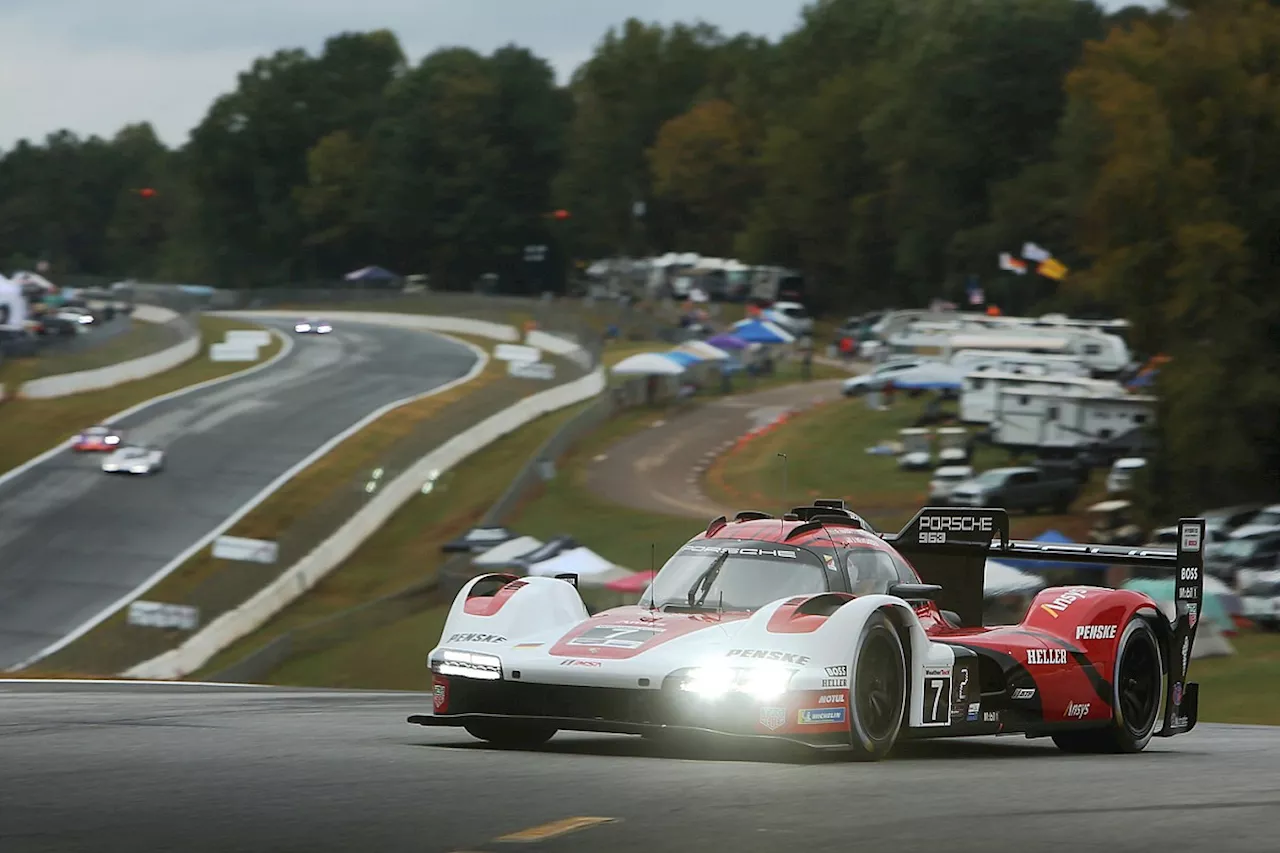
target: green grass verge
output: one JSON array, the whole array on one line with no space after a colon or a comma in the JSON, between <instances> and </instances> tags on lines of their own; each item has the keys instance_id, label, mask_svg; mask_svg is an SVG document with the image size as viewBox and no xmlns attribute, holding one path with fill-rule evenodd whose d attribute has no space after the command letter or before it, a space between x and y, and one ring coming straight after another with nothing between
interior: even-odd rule
<instances>
[{"instance_id":1,"label":"green grass verge","mask_svg":"<svg viewBox=\"0 0 1280 853\"><path fill-rule=\"evenodd\" d=\"M77 431L149 399L201 382L242 371L254 365L238 362L213 362L203 353L183 364L155 376L126 383L110 388L47 400L8 399L0 403L0 473L7 471L73 436ZM198 323L205 344L222 340L227 331L263 328L255 323L203 315ZM259 363L273 357L283 345L274 335L271 343L259 352Z\"/></svg>"},{"instance_id":2,"label":"green grass verge","mask_svg":"<svg viewBox=\"0 0 1280 853\"><path fill-rule=\"evenodd\" d=\"M1280 725L1280 633L1248 631L1229 638L1236 651L1235 655L1192 661L1188 678L1200 684L1199 719L1204 722L1247 724Z\"/></svg>"},{"instance_id":3,"label":"green grass verge","mask_svg":"<svg viewBox=\"0 0 1280 853\"><path fill-rule=\"evenodd\" d=\"M798 504L817 498L842 498L880 530L898 530L927 500L929 472L902 471L895 456L871 455L866 450L884 441L897 440L899 429L910 427L923 410L924 402L899 399L888 411L871 410L864 401L841 399L798 414L775 429L720 457L709 468L704 485L709 495L736 507L777 507L783 472L778 454L786 454L789 503ZM1017 536L1034 536L1052 527L1077 540L1086 537L1089 521L1080 510L1103 498L1105 475L1097 474L1073 505L1075 512L1064 515L1012 515L1012 533ZM979 445L971 463L979 470L1015 464L1014 457L1000 449Z\"/></svg>"}]
</instances>

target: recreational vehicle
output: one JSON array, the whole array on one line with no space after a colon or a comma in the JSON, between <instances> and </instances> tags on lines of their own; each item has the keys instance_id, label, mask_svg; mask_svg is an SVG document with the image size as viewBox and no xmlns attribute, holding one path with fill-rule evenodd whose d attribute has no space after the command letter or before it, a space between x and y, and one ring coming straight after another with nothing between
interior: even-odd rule
<instances>
[{"instance_id":1,"label":"recreational vehicle","mask_svg":"<svg viewBox=\"0 0 1280 853\"><path fill-rule=\"evenodd\" d=\"M1154 422L1156 398L1115 392L1107 393L1083 389L1067 390L1035 390L1027 388L1010 388L998 391L992 427L992 443L1013 450L1081 450L1125 436Z\"/></svg>"},{"instance_id":2,"label":"recreational vehicle","mask_svg":"<svg viewBox=\"0 0 1280 853\"><path fill-rule=\"evenodd\" d=\"M995 420L999 397L1003 391L1030 390L1041 392L1060 392L1079 391L1099 393L1124 394L1124 388L1116 382L1058 374L1032 375L1021 373L977 369L966 374L960 400L959 410L960 418L964 423L979 424L989 424Z\"/></svg>"},{"instance_id":3,"label":"recreational vehicle","mask_svg":"<svg viewBox=\"0 0 1280 853\"><path fill-rule=\"evenodd\" d=\"M1075 357L1096 375L1114 375L1130 365L1131 357L1127 344L1119 336L1090 330L1056 329L1052 331L1026 328L964 330L957 332L935 329L920 329L913 325L887 340L890 352L902 354L937 355L947 360L960 350L985 350Z\"/></svg>"},{"instance_id":4,"label":"recreational vehicle","mask_svg":"<svg viewBox=\"0 0 1280 853\"><path fill-rule=\"evenodd\" d=\"M1075 356L1050 355L996 350L965 349L954 353L949 363L967 373L979 370L994 370L1009 373L1024 373L1028 375L1041 375L1056 374L1089 378L1091 371Z\"/></svg>"}]
</instances>

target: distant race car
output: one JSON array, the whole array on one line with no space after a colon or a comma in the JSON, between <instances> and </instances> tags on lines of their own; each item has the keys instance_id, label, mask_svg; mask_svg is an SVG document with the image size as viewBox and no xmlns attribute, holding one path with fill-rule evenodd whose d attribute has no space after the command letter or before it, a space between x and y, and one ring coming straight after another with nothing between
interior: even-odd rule
<instances>
[{"instance_id":1,"label":"distant race car","mask_svg":"<svg viewBox=\"0 0 1280 853\"><path fill-rule=\"evenodd\" d=\"M302 334L327 334L332 332L332 326L328 322L315 319L307 319L299 322L295 324L295 333Z\"/></svg>"},{"instance_id":2,"label":"distant race car","mask_svg":"<svg viewBox=\"0 0 1280 853\"><path fill-rule=\"evenodd\" d=\"M115 451L124 441L123 431L107 426L95 426L84 430L72 438L72 450L79 452L90 452Z\"/></svg>"},{"instance_id":3,"label":"distant race car","mask_svg":"<svg viewBox=\"0 0 1280 853\"><path fill-rule=\"evenodd\" d=\"M164 452L158 449L144 445L128 445L117 450L103 460L102 471L109 473L140 474L145 475L158 473L164 469Z\"/></svg>"},{"instance_id":4,"label":"distant race car","mask_svg":"<svg viewBox=\"0 0 1280 853\"><path fill-rule=\"evenodd\" d=\"M864 760L881 759L901 739L1024 733L1029 738L1049 736L1065 752L1139 752L1151 739L1189 732L1197 722L1199 685L1185 681L1203 595L1203 519L1182 519L1177 551L1010 541L1007 513L997 508L923 508L899 534L880 535L839 501L817 501L777 519L756 511L718 518L671 557L638 604L588 615L573 574L551 578L488 574L467 582L452 606L439 645L429 653L435 713L411 716L408 722L431 726L462 726L475 737L501 745L537 746L561 729L638 734L703 733L788 740L819 748L845 750ZM1138 566L1164 570L1176 579L1176 620L1171 622L1145 593L1088 586L1046 589L1036 596L1020 625L982 627L984 566L988 558Z\"/></svg>"}]
</instances>

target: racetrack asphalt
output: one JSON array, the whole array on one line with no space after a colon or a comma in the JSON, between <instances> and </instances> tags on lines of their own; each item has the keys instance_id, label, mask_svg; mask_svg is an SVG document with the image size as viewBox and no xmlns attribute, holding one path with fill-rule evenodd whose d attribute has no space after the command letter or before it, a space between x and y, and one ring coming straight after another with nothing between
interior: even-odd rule
<instances>
[{"instance_id":1,"label":"racetrack asphalt","mask_svg":"<svg viewBox=\"0 0 1280 853\"><path fill-rule=\"evenodd\" d=\"M406 715L430 712L430 694L135 684L131 685L0 684L0 845L4 853L149 851L478 852L512 848L500 837L571 818L601 818L574 832L525 843L532 850L557 853L731 850L737 853L789 850L892 851L1057 851L1255 853L1275 850L1280 798L1280 728L1201 725L1188 735L1155 741L1140 755L1070 756L1048 742L1016 736L900 744L888 761L854 764L834 756L736 745L715 750L655 745L635 737L560 734L538 752L501 751L481 744L459 730L422 728L405 723Z\"/></svg>"},{"instance_id":2,"label":"racetrack asphalt","mask_svg":"<svg viewBox=\"0 0 1280 853\"><path fill-rule=\"evenodd\" d=\"M758 392L741 393L698 404L663 420L661 424L623 438L587 465L586 487L596 495L617 504L649 512L709 519L723 512L735 512L749 507L722 507L705 495L701 487L701 467L752 428L765 425L790 409L804 409L819 401L838 399L843 380L821 380L787 385ZM779 480L779 504L781 500L781 476Z\"/></svg>"},{"instance_id":3,"label":"racetrack asphalt","mask_svg":"<svg viewBox=\"0 0 1280 853\"><path fill-rule=\"evenodd\" d=\"M233 514L236 509L324 443L383 405L429 390L465 375L477 361L473 351L458 343L426 332L344 322L327 336L296 335L294 350L268 369L156 404L118 422L129 440L147 441L166 449L166 470L151 478L103 474L100 455L63 451L0 487L0 670L16 665L64 637L136 587ZM291 321L264 319L263 323L291 330Z\"/></svg>"}]
</instances>

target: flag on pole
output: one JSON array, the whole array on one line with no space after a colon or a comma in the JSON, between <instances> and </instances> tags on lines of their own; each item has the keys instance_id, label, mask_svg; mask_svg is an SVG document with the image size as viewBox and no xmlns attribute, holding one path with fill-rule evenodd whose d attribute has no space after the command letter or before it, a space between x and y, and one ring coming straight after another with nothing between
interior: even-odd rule
<instances>
[{"instance_id":1,"label":"flag on pole","mask_svg":"<svg viewBox=\"0 0 1280 853\"><path fill-rule=\"evenodd\" d=\"M1000 269L1010 271L1020 275L1025 275L1027 271L1027 264L1023 261L1016 259L1009 253L1001 253L999 257L999 265Z\"/></svg>"},{"instance_id":2,"label":"flag on pole","mask_svg":"<svg viewBox=\"0 0 1280 853\"><path fill-rule=\"evenodd\" d=\"M1066 277L1068 270L1062 263L1053 258L1049 258L1041 263L1037 270L1038 274L1054 280L1059 281Z\"/></svg>"},{"instance_id":3,"label":"flag on pole","mask_svg":"<svg viewBox=\"0 0 1280 853\"><path fill-rule=\"evenodd\" d=\"M1052 259L1052 255L1049 251L1038 245L1032 242L1027 242L1023 244L1022 253L1022 257L1027 260L1039 263L1050 261Z\"/></svg>"}]
</instances>

